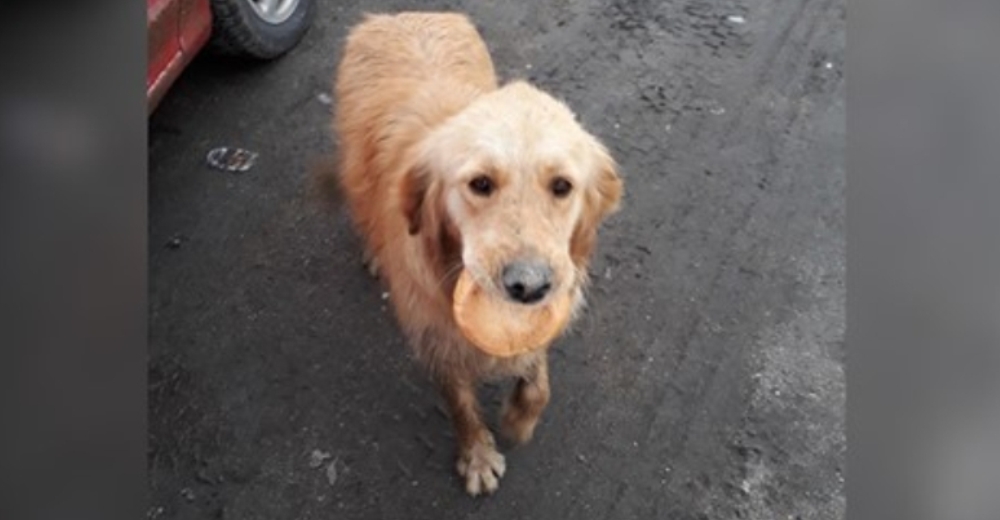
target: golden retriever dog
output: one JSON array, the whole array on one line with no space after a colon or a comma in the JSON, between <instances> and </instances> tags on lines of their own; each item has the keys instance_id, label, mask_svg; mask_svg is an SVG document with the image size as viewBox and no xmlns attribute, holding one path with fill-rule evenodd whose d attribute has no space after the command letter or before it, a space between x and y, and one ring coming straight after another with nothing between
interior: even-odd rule
<instances>
[{"instance_id":1,"label":"golden retriever dog","mask_svg":"<svg viewBox=\"0 0 1000 520\"><path fill-rule=\"evenodd\" d=\"M514 377L517 383L502 412L501 432L514 443L528 442L550 397L546 347L511 357L493 357L473 347L459 331L454 318L452 297L458 274L466 268L485 281L489 297L531 306L562 292L574 298L574 316L583 305L588 259L594 249L599 223L618 207L623 185L606 148L582 128L566 104L519 80L499 88L488 49L473 25L464 15L447 13L405 13L392 15L369 15L350 31L336 75L334 131L339 141L339 182L355 227L365 243L365 262L387 287L396 317L417 359L427 367L448 406L458 445L457 469L469 494L492 493L505 471L505 461L481 416L476 394L478 381Z\"/></svg>"}]
</instances>

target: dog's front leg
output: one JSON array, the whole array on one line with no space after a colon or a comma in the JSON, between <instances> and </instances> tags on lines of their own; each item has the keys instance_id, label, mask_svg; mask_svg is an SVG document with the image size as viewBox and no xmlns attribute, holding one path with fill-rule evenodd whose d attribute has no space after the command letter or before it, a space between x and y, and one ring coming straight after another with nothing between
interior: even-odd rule
<instances>
[{"instance_id":1,"label":"dog's front leg","mask_svg":"<svg viewBox=\"0 0 1000 520\"><path fill-rule=\"evenodd\" d=\"M550 400L550 390L546 358L543 354L531 372L518 380L515 388L505 403L501 421L502 432L506 438L516 443L523 444L530 440L541 415Z\"/></svg>"},{"instance_id":2,"label":"dog's front leg","mask_svg":"<svg viewBox=\"0 0 1000 520\"><path fill-rule=\"evenodd\" d=\"M491 493L498 488L499 482L505 471L505 459L496 449L495 441L492 434L482 421L473 381L466 378L445 378L441 383L442 393L449 407L452 421L458 444L458 458L456 466L457 471L465 480L466 491L474 496L483 492Z\"/></svg>"}]
</instances>

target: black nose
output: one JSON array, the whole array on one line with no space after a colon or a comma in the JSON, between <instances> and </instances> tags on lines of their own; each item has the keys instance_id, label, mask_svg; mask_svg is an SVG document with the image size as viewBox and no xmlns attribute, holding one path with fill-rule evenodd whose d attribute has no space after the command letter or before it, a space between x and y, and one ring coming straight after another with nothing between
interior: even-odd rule
<instances>
[{"instance_id":1,"label":"black nose","mask_svg":"<svg viewBox=\"0 0 1000 520\"><path fill-rule=\"evenodd\" d=\"M548 293L552 286L552 270L546 263L534 261L516 261L505 266L502 272L502 283L509 296L515 301L527 304L539 301Z\"/></svg>"}]
</instances>

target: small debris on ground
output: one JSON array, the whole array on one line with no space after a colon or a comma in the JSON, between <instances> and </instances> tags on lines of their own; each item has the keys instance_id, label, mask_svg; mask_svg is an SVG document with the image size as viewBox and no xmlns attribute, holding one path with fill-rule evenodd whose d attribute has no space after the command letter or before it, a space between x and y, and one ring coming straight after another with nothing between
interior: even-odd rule
<instances>
[{"instance_id":1,"label":"small debris on ground","mask_svg":"<svg viewBox=\"0 0 1000 520\"><path fill-rule=\"evenodd\" d=\"M317 100L321 103L325 105L331 105L332 103L332 99L330 95L324 92L317 95Z\"/></svg>"},{"instance_id":2,"label":"small debris on ground","mask_svg":"<svg viewBox=\"0 0 1000 520\"><path fill-rule=\"evenodd\" d=\"M328 482L330 486L335 486L338 476L337 470L336 466L338 462L338 459L334 459L334 460L330 462L326 469L326 477Z\"/></svg>"},{"instance_id":3,"label":"small debris on ground","mask_svg":"<svg viewBox=\"0 0 1000 520\"><path fill-rule=\"evenodd\" d=\"M190 502L195 500L195 495L193 491L189 488L184 488L180 490L180 495L186 500Z\"/></svg>"},{"instance_id":4,"label":"small debris on ground","mask_svg":"<svg viewBox=\"0 0 1000 520\"><path fill-rule=\"evenodd\" d=\"M331 458L331 454L327 452L324 452L318 449L314 449L310 454L308 463L309 467L314 469L319 467L327 460Z\"/></svg>"},{"instance_id":5,"label":"small debris on ground","mask_svg":"<svg viewBox=\"0 0 1000 520\"><path fill-rule=\"evenodd\" d=\"M430 451L435 451L435 446L431 440L424 434L418 433L415 437Z\"/></svg>"},{"instance_id":6,"label":"small debris on ground","mask_svg":"<svg viewBox=\"0 0 1000 520\"><path fill-rule=\"evenodd\" d=\"M250 169L254 164L259 154L242 148L218 147L209 151L206 157L207 163L214 168L224 171L235 172L244 172Z\"/></svg>"},{"instance_id":7,"label":"small debris on ground","mask_svg":"<svg viewBox=\"0 0 1000 520\"><path fill-rule=\"evenodd\" d=\"M727 21L731 23L738 24L742 24L746 23L746 19L743 16L739 15L731 15L727 17Z\"/></svg>"},{"instance_id":8,"label":"small debris on ground","mask_svg":"<svg viewBox=\"0 0 1000 520\"><path fill-rule=\"evenodd\" d=\"M166 243L166 247L170 249L179 249L182 244L182 237L178 236L174 236Z\"/></svg>"},{"instance_id":9,"label":"small debris on ground","mask_svg":"<svg viewBox=\"0 0 1000 520\"><path fill-rule=\"evenodd\" d=\"M216 484L214 477L213 479L204 468L201 468L196 471L195 476L195 480L205 484Z\"/></svg>"}]
</instances>

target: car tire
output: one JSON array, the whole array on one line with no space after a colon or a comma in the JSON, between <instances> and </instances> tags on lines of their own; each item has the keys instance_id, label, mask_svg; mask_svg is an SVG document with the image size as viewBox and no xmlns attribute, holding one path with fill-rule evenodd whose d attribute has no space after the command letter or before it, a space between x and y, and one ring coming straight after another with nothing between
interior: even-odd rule
<instances>
[{"instance_id":1,"label":"car tire","mask_svg":"<svg viewBox=\"0 0 1000 520\"><path fill-rule=\"evenodd\" d=\"M315 0L210 0L213 18L212 47L222 54L235 55L258 59L267 60L279 57L295 47L311 26L315 10Z\"/></svg>"}]
</instances>

